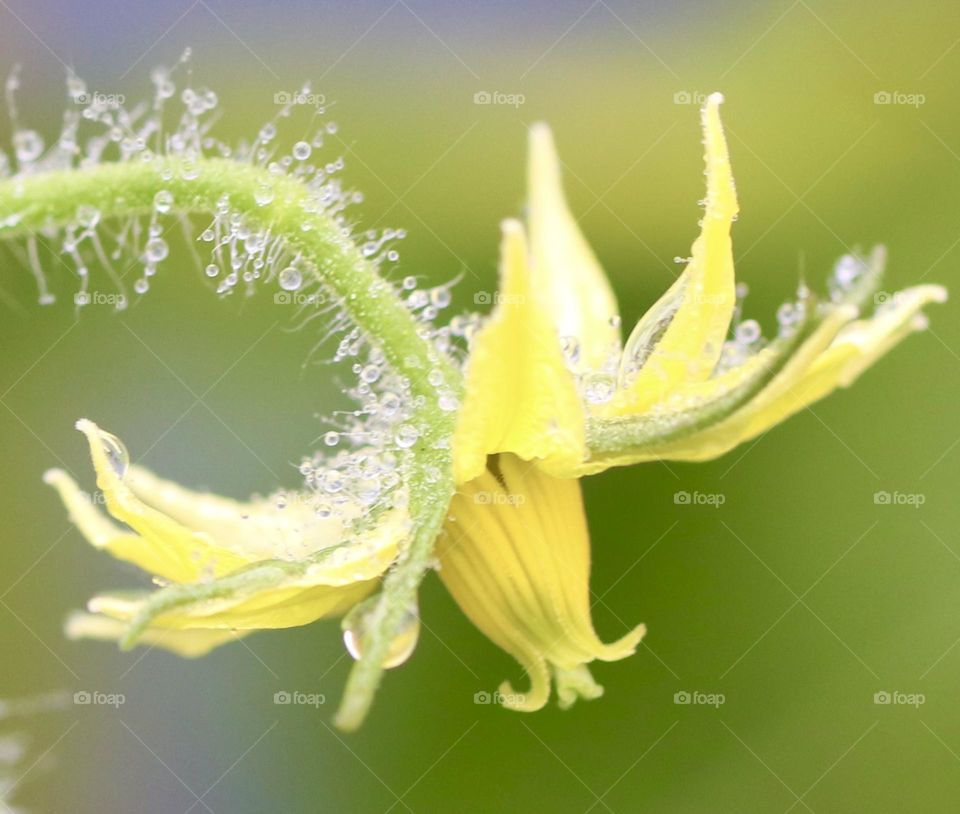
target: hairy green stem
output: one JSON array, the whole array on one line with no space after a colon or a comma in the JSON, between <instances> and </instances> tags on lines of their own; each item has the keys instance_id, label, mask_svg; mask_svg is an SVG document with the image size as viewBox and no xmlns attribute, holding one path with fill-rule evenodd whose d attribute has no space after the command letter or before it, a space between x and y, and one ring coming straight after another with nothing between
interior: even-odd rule
<instances>
[{"instance_id":1,"label":"hairy green stem","mask_svg":"<svg viewBox=\"0 0 960 814\"><path fill-rule=\"evenodd\" d=\"M336 721L343 729L354 729L363 721L381 679L390 641L432 560L433 547L454 490L449 443L456 415L439 407L438 388L426 380L432 369L441 372L444 387L459 398L463 387L459 369L420 334L421 325L336 222L316 209L308 189L297 179L269 172L261 167L225 159L155 159L149 162L109 163L82 168L17 177L0 182L0 240L20 237L74 221L80 206L96 207L103 219L150 215L156 193L167 190L174 197L173 211L181 214L214 213L221 198L228 195L230 210L243 213L252 224L267 228L312 265L321 281L338 298L349 317L382 352L389 365L409 381L416 411L412 419L420 431L409 479L410 511L415 523L410 543L384 580L382 598L363 643L363 657L354 665ZM270 203L258 204L266 188L273 192Z\"/></svg>"}]
</instances>

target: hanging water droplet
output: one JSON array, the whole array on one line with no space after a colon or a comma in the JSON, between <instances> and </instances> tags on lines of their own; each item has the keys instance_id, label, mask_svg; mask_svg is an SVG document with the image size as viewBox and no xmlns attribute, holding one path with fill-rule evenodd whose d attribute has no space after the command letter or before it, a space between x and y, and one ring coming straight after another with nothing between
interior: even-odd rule
<instances>
[{"instance_id":1,"label":"hanging water droplet","mask_svg":"<svg viewBox=\"0 0 960 814\"><path fill-rule=\"evenodd\" d=\"M36 131L30 130L19 130L13 136L12 142L17 159L22 163L29 163L34 161L42 154L44 147L44 140Z\"/></svg>"},{"instance_id":2,"label":"hanging water droplet","mask_svg":"<svg viewBox=\"0 0 960 814\"><path fill-rule=\"evenodd\" d=\"M265 206L271 203L274 199L274 193L272 188L266 184L261 184L257 189L254 195L255 201L258 206Z\"/></svg>"},{"instance_id":3,"label":"hanging water droplet","mask_svg":"<svg viewBox=\"0 0 960 814\"><path fill-rule=\"evenodd\" d=\"M438 405L443 412L452 412L458 409L459 405L458 399L453 395L449 393L442 393L438 400Z\"/></svg>"},{"instance_id":4,"label":"hanging water droplet","mask_svg":"<svg viewBox=\"0 0 960 814\"><path fill-rule=\"evenodd\" d=\"M398 412L402 405L402 399L396 394L387 390L381 397L381 408L385 416L392 417Z\"/></svg>"},{"instance_id":5,"label":"hanging water droplet","mask_svg":"<svg viewBox=\"0 0 960 814\"><path fill-rule=\"evenodd\" d=\"M295 291L299 289L302 283L302 274L297 268L290 266L282 270L278 276L278 283L283 290L290 291Z\"/></svg>"},{"instance_id":6,"label":"hanging water droplet","mask_svg":"<svg viewBox=\"0 0 960 814\"><path fill-rule=\"evenodd\" d=\"M145 249L145 256L148 261L154 263L164 260L168 255L169 250L166 241L158 237L153 237L147 243Z\"/></svg>"},{"instance_id":7,"label":"hanging water droplet","mask_svg":"<svg viewBox=\"0 0 960 814\"><path fill-rule=\"evenodd\" d=\"M743 345L750 345L759 340L761 335L761 330L757 321L751 319L741 322L735 329L734 334L736 342Z\"/></svg>"},{"instance_id":8,"label":"hanging water droplet","mask_svg":"<svg viewBox=\"0 0 960 814\"><path fill-rule=\"evenodd\" d=\"M277 509L284 509L288 504L288 500L287 495L283 493L280 493L275 496L274 502Z\"/></svg>"},{"instance_id":9,"label":"hanging water droplet","mask_svg":"<svg viewBox=\"0 0 960 814\"><path fill-rule=\"evenodd\" d=\"M168 213L172 207L174 199L172 193L166 190L159 190L154 197L154 208L158 213L163 214Z\"/></svg>"},{"instance_id":10,"label":"hanging water droplet","mask_svg":"<svg viewBox=\"0 0 960 814\"><path fill-rule=\"evenodd\" d=\"M790 302L785 302L778 309L776 315L779 328L779 334L783 336L791 334L796 328L803 318L803 309L801 305Z\"/></svg>"},{"instance_id":11,"label":"hanging water droplet","mask_svg":"<svg viewBox=\"0 0 960 814\"><path fill-rule=\"evenodd\" d=\"M419 433L415 427L409 424L405 424L400 427L397 432L395 438L396 444L400 447L405 449L413 446L419 437Z\"/></svg>"},{"instance_id":12,"label":"hanging water droplet","mask_svg":"<svg viewBox=\"0 0 960 814\"><path fill-rule=\"evenodd\" d=\"M418 606L413 601L406 609L394 635L389 644L382 666L387 670L396 667L407 661L415 649L419 638L420 626ZM356 661L363 656L363 641L373 620L380 597L372 597L354 607L343 620L343 641L348 652Z\"/></svg>"},{"instance_id":13,"label":"hanging water droplet","mask_svg":"<svg viewBox=\"0 0 960 814\"><path fill-rule=\"evenodd\" d=\"M567 362L574 365L578 363L580 356L580 344L578 339L574 336L565 336L560 339L562 352Z\"/></svg>"},{"instance_id":14,"label":"hanging water droplet","mask_svg":"<svg viewBox=\"0 0 960 814\"><path fill-rule=\"evenodd\" d=\"M111 467L119 478L123 478L127 471L129 464L129 454L123 442L116 436L111 433L101 430L99 433L101 444Z\"/></svg>"},{"instance_id":15,"label":"hanging water droplet","mask_svg":"<svg viewBox=\"0 0 960 814\"><path fill-rule=\"evenodd\" d=\"M215 264L210 264L206 266L205 271L205 275L211 278L216 277L219 273L219 267Z\"/></svg>"},{"instance_id":16,"label":"hanging water droplet","mask_svg":"<svg viewBox=\"0 0 960 814\"><path fill-rule=\"evenodd\" d=\"M324 444L327 446L332 447L336 446L339 443L340 437L339 433L334 431L328 431L323 437Z\"/></svg>"},{"instance_id":17,"label":"hanging water droplet","mask_svg":"<svg viewBox=\"0 0 960 814\"><path fill-rule=\"evenodd\" d=\"M328 494L336 494L342 490L344 483L342 474L337 469L329 469L324 472L322 478L322 487Z\"/></svg>"},{"instance_id":18,"label":"hanging water droplet","mask_svg":"<svg viewBox=\"0 0 960 814\"><path fill-rule=\"evenodd\" d=\"M616 380L614 376L604 373L591 373L584 376L582 381L583 385L583 391L586 401L591 404L600 404L608 402L613 397L616 387Z\"/></svg>"},{"instance_id":19,"label":"hanging water droplet","mask_svg":"<svg viewBox=\"0 0 960 814\"><path fill-rule=\"evenodd\" d=\"M78 225L85 229L90 229L96 227L100 219L100 211L94 207L87 205L82 205L77 208L76 218Z\"/></svg>"},{"instance_id":20,"label":"hanging water droplet","mask_svg":"<svg viewBox=\"0 0 960 814\"><path fill-rule=\"evenodd\" d=\"M305 141L298 141L293 148L293 156L297 159L303 161L310 157L312 150L311 145Z\"/></svg>"},{"instance_id":21,"label":"hanging water droplet","mask_svg":"<svg viewBox=\"0 0 960 814\"><path fill-rule=\"evenodd\" d=\"M430 296L431 304L437 308L444 308L450 305L452 298L451 291L447 288L436 288L431 291Z\"/></svg>"}]
</instances>

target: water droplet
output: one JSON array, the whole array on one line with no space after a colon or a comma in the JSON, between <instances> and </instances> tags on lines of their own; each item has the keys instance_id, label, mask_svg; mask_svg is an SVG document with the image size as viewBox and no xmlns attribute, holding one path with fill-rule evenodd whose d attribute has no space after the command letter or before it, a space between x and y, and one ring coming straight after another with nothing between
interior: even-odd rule
<instances>
[{"instance_id":1,"label":"water droplet","mask_svg":"<svg viewBox=\"0 0 960 814\"><path fill-rule=\"evenodd\" d=\"M419 638L420 626L418 607L414 601L406 610L390 643L382 665L386 670L396 667L407 661L415 649ZM380 598L372 597L353 608L343 621L343 641L348 652L355 660L359 660L363 653L363 638L367 634Z\"/></svg>"},{"instance_id":2,"label":"water droplet","mask_svg":"<svg viewBox=\"0 0 960 814\"><path fill-rule=\"evenodd\" d=\"M583 385L583 391L586 401L591 404L600 404L608 402L613 396L616 389L616 380L613 375L604 373L591 373L584 376L582 381Z\"/></svg>"},{"instance_id":3,"label":"water droplet","mask_svg":"<svg viewBox=\"0 0 960 814\"><path fill-rule=\"evenodd\" d=\"M580 344L578 339L573 336L565 336L560 339L562 352L567 362L574 365L578 363L580 356Z\"/></svg>"},{"instance_id":4,"label":"water droplet","mask_svg":"<svg viewBox=\"0 0 960 814\"><path fill-rule=\"evenodd\" d=\"M397 432L395 438L396 444L400 447L405 449L413 446L419 437L419 433L415 427L409 424L405 424L400 427Z\"/></svg>"},{"instance_id":5,"label":"water droplet","mask_svg":"<svg viewBox=\"0 0 960 814\"><path fill-rule=\"evenodd\" d=\"M402 405L402 400L398 395L389 391L383 394L381 398L381 408L385 416L390 417L394 416L398 412Z\"/></svg>"},{"instance_id":6,"label":"water droplet","mask_svg":"<svg viewBox=\"0 0 960 814\"><path fill-rule=\"evenodd\" d=\"M449 393L440 394L438 401L438 405L443 412L452 412L458 409L459 405L458 399L453 395Z\"/></svg>"},{"instance_id":7,"label":"water droplet","mask_svg":"<svg viewBox=\"0 0 960 814\"><path fill-rule=\"evenodd\" d=\"M13 136L12 141L17 159L22 163L29 163L34 161L42 154L44 147L44 140L36 131L30 130L19 130Z\"/></svg>"},{"instance_id":8,"label":"water droplet","mask_svg":"<svg viewBox=\"0 0 960 814\"><path fill-rule=\"evenodd\" d=\"M123 442L116 436L111 433L101 430L99 433L100 437L100 441L111 467L119 478L123 478L127 471L129 464L129 454Z\"/></svg>"},{"instance_id":9,"label":"water droplet","mask_svg":"<svg viewBox=\"0 0 960 814\"><path fill-rule=\"evenodd\" d=\"M344 483L343 477L339 471L335 469L329 469L324 472L322 478L322 487L328 494L335 494L339 492L343 489Z\"/></svg>"},{"instance_id":10,"label":"water droplet","mask_svg":"<svg viewBox=\"0 0 960 814\"><path fill-rule=\"evenodd\" d=\"M164 214L170 211L172 207L174 199L172 193L166 190L161 190L154 196L154 208L159 214Z\"/></svg>"},{"instance_id":11,"label":"water droplet","mask_svg":"<svg viewBox=\"0 0 960 814\"><path fill-rule=\"evenodd\" d=\"M278 283L283 290L290 291L295 291L299 289L302 283L302 274L297 268L290 266L282 270L278 276Z\"/></svg>"},{"instance_id":12,"label":"water droplet","mask_svg":"<svg viewBox=\"0 0 960 814\"><path fill-rule=\"evenodd\" d=\"M271 203L274 199L274 193L272 188L265 184L261 184L257 189L254 195L255 201L258 206L265 206Z\"/></svg>"},{"instance_id":13,"label":"water droplet","mask_svg":"<svg viewBox=\"0 0 960 814\"><path fill-rule=\"evenodd\" d=\"M750 345L760 339L761 331L758 321L750 319L742 322L735 328L734 334L736 342L743 345Z\"/></svg>"},{"instance_id":14,"label":"water droplet","mask_svg":"<svg viewBox=\"0 0 960 814\"><path fill-rule=\"evenodd\" d=\"M205 275L211 278L216 277L219 273L219 267L215 264L210 264L206 266L205 271Z\"/></svg>"},{"instance_id":15,"label":"water droplet","mask_svg":"<svg viewBox=\"0 0 960 814\"><path fill-rule=\"evenodd\" d=\"M450 290L446 288L436 288L431 291L430 298L431 304L437 308L444 308L450 305L452 298Z\"/></svg>"},{"instance_id":16,"label":"water droplet","mask_svg":"<svg viewBox=\"0 0 960 814\"><path fill-rule=\"evenodd\" d=\"M791 334L796 328L803 318L803 306L792 302L786 302L779 307L776 314L780 335L782 336Z\"/></svg>"},{"instance_id":17,"label":"water droplet","mask_svg":"<svg viewBox=\"0 0 960 814\"><path fill-rule=\"evenodd\" d=\"M312 150L311 145L305 141L298 141L293 148L293 156L297 159L303 161L310 157Z\"/></svg>"},{"instance_id":18,"label":"water droplet","mask_svg":"<svg viewBox=\"0 0 960 814\"><path fill-rule=\"evenodd\" d=\"M147 243L145 249L145 256L148 261L154 263L164 260L168 255L169 250L166 241L158 237L153 237Z\"/></svg>"},{"instance_id":19,"label":"water droplet","mask_svg":"<svg viewBox=\"0 0 960 814\"><path fill-rule=\"evenodd\" d=\"M334 431L328 431L323 437L324 444L327 446L332 447L336 446L339 443L340 437L339 433Z\"/></svg>"},{"instance_id":20,"label":"water droplet","mask_svg":"<svg viewBox=\"0 0 960 814\"><path fill-rule=\"evenodd\" d=\"M76 218L78 225L85 229L94 228L99 223L100 217L100 211L94 207L87 205L82 205L77 208Z\"/></svg>"}]
</instances>

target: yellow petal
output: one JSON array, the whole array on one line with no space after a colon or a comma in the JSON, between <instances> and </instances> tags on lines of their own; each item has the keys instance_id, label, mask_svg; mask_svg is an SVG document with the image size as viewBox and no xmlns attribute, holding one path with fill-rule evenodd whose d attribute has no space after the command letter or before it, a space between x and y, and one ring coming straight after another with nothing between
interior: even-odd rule
<instances>
[{"instance_id":1,"label":"yellow petal","mask_svg":"<svg viewBox=\"0 0 960 814\"><path fill-rule=\"evenodd\" d=\"M850 306L837 307L790 359L784 367L759 394L727 417L700 431L666 443L649 445L643 450L626 451L618 457L614 456L592 471L609 466L661 459L696 461L714 458L755 437L838 388L848 386L870 366L906 336L926 324L920 310L927 304L946 301L947 293L940 285L922 285L895 294L891 303L870 318L852 321L855 310Z\"/></svg>"},{"instance_id":2,"label":"yellow petal","mask_svg":"<svg viewBox=\"0 0 960 814\"><path fill-rule=\"evenodd\" d=\"M116 443L114 437L103 433L92 421L82 420L76 425L87 437L99 487L111 516L133 528L140 535L125 535L122 541L106 546L115 555L137 565L150 573L175 582L192 582L204 576L228 573L252 561L252 557L245 557L217 545L209 533L192 530L142 502L118 473L104 445ZM78 507L76 496L66 481L54 475L53 485L70 499L74 516Z\"/></svg>"},{"instance_id":3,"label":"yellow petal","mask_svg":"<svg viewBox=\"0 0 960 814\"><path fill-rule=\"evenodd\" d=\"M531 687L526 693L517 693L507 682L500 687L500 702L509 707L526 711L540 709L549 698L551 674L557 681L561 700L566 706L578 695L595 698L601 691L586 671L585 665L595 659L611 661L631 656L646 630L642 624L613 644L602 644L592 626L589 588L590 546L578 481L550 478L535 465L508 454L491 457L488 470L459 490L450 507L448 523L437 544L441 580L473 623L496 644L511 654L526 669Z\"/></svg>"},{"instance_id":4,"label":"yellow petal","mask_svg":"<svg viewBox=\"0 0 960 814\"><path fill-rule=\"evenodd\" d=\"M551 314L532 283L523 228L517 221L506 221L503 226L501 253L501 284L496 306L489 320L474 337L466 373L465 396L453 442L455 475L458 483L465 483L485 471L487 455L509 451L527 460L538 460L547 471L554 466L568 467L581 460L585 452L583 411L574 378L566 364Z\"/></svg>"},{"instance_id":5,"label":"yellow petal","mask_svg":"<svg viewBox=\"0 0 960 814\"><path fill-rule=\"evenodd\" d=\"M342 615L371 594L377 586L377 579L365 581L352 581L346 585L305 587L280 583L275 586L262 589L248 597L198 602L183 610L172 611L157 617L144 632L168 629L177 630L241 630L280 629L305 625L320 619ZM88 604L88 610L94 614L100 614L120 622L132 622L147 604L150 594L132 596L128 594L105 593L94 597Z\"/></svg>"},{"instance_id":6,"label":"yellow petal","mask_svg":"<svg viewBox=\"0 0 960 814\"><path fill-rule=\"evenodd\" d=\"M221 578L193 585L177 585L152 593L110 593L94 597L88 604L89 611L125 622L146 622L150 629L231 629L244 630L293 627L309 623L323 617L341 615L370 594L377 586L382 575L396 559L410 532L410 523L404 511L393 509L382 514L374 525L351 540L302 562L264 561Z\"/></svg>"},{"instance_id":7,"label":"yellow petal","mask_svg":"<svg viewBox=\"0 0 960 814\"><path fill-rule=\"evenodd\" d=\"M637 413L662 400L683 383L705 380L711 375L720 356L736 303L734 271L730 233L738 208L728 153L719 114L721 94L711 94L702 112L707 182L707 195L701 233L693 245L691 259L680 277L638 323L625 345L620 374L623 390L615 403L619 414Z\"/></svg>"},{"instance_id":8,"label":"yellow petal","mask_svg":"<svg viewBox=\"0 0 960 814\"><path fill-rule=\"evenodd\" d=\"M250 563L272 558L298 560L341 542L345 534L345 522L362 516L360 505L327 517L317 517L310 499L297 493L288 494L281 509L275 499L258 499L241 502L211 494L193 492L135 465L126 466L122 478L108 452L117 449L118 439L85 420L77 424L87 437L104 502L111 515L140 533L135 535L108 520L67 474L54 469L45 476L64 500L73 521L92 544L171 582L193 582L201 578L224 575Z\"/></svg>"},{"instance_id":9,"label":"yellow petal","mask_svg":"<svg viewBox=\"0 0 960 814\"><path fill-rule=\"evenodd\" d=\"M124 479L137 499L193 531L208 535L221 548L229 550L245 561L275 558L298 560L338 543L346 536L345 520L355 520L363 515L365 509L359 504L338 506L338 513L325 517L317 516L314 495L290 492L283 495L282 502L275 498L256 498L243 502L212 494L193 492L174 482L160 478L144 468L132 465Z\"/></svg>"},{"instance_id":10,"label":"yellow petal","mask_svg":"<svg viewBox=\"0 0 960 814\"><path fill-rule=\"evenodd\" d=\"M528 167L528 222L531 250L531 277L534 290L540 293L552 317L559 337L577 342L574 366L579 370L599 369L621 348L617 302L607 278L569 210L562 188L560 165L550 129L543 123L531 127L529 139L530 151Z\"/></svg>"},{"instance_id":11,"label":"yellow petal","mask_svg":"<svg viewBox=\"0 0 960 814\"><path fill-rule=\"evenodd\" d=\"M184 630L150 629L144 633L138 643L150 647L157 647L167 650L185 658L197 658L205 655L215 648L242 638L246 634L227 630ZM122 638L126 630L126 624L104 616L80 612L76 612L67 619L65 630L67 637L72 640L90 639L115 642Z\"/></svg>"}]
</instances>

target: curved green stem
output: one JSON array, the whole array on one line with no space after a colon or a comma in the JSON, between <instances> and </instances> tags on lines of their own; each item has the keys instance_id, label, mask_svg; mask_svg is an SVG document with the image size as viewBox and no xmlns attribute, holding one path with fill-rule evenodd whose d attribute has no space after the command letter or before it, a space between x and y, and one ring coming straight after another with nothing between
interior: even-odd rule
<instances>
[{"instance_id":1,"label":"curved green stem","mask_svg":"<svg viewBox=\"0 0 960 814\"><path fill-rule=\"evenodd\" d=\"M174 213L214 213L221 198L228 195L230 210L241 212L253 223L268 228L311 263L322 283L333 292L350 318L382 352L389 365L409 381L416 409L412 420L420 429L409 480L410 512L416 523L410 543L384 580L383 598L363 644L363 657L354 667L336 723L347 730L358 727L368 710L379 682L391 639L431 562L434 542L454 490L449 443L456 414L440 408L437 391L444 388L460 398L462 387L460 370L420 334L421 327L406 306L332 219L316 211L309 190L296 178L274 174L261 167L225 159L185 160L157 158L149 162L109 163L84 168L16 177L0 182L0 240L20 237L50 227L64 226L76 218L78 206L95 207L104 219L150 215L157 192L172 193ZM439 371L443 378L443 388L428 383L430 371ZM272 201L259 205L264 188L272 191Z\"/></svg>"}]
</instances>

